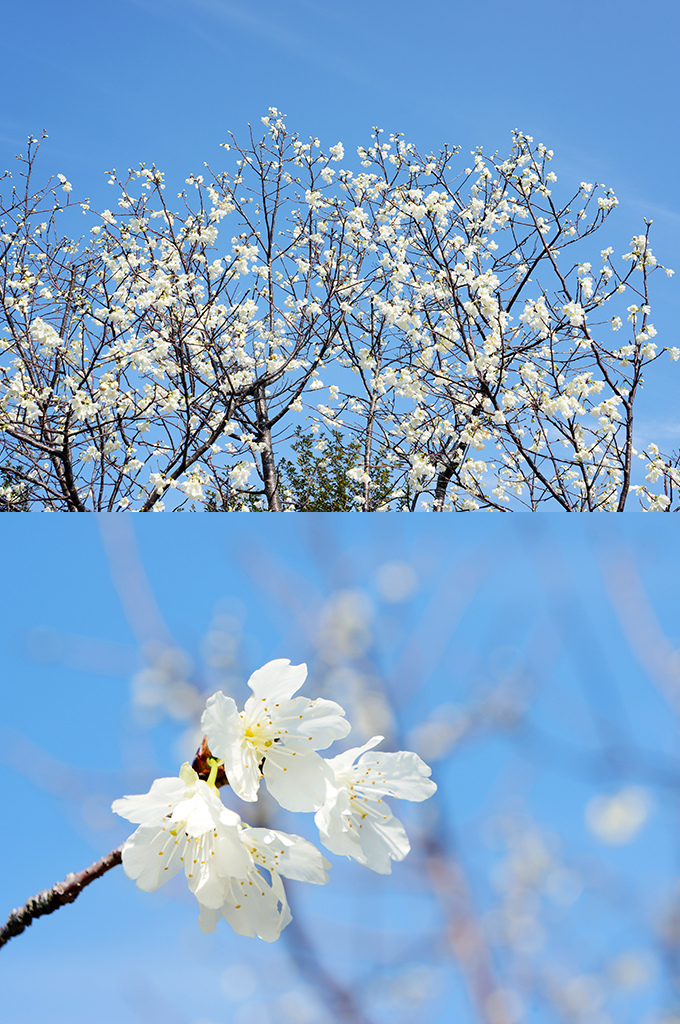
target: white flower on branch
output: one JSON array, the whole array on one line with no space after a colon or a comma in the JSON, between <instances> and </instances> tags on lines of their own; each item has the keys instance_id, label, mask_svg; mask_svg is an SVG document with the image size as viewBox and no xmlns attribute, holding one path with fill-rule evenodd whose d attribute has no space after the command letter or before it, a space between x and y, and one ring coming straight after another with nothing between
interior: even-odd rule
<instances>
[{"instance_id":1,"label":"white flower on branch","mask_svg":"<svg viewBox=\"0 0 680 1024\"><path fill-rule=\"evenodd\" d=\"M111 805L115 812L141 826L122 847L122 861L125 872L142 891L152 892L184 868L190 890L200 903L199 925L204 932L213 932L220 918L224 917L237 933L273 941L292 919L280 875L321 885L327 883L329 863L313 845L300 837L276 831L242 825L239 815L223 806L212 777L218 766L215 760L209 782L202 781L187 762L181 767L179 778L156 779L148 794L122 797ZM262 872L263 867L269 875L269 881Z\"/></svg>"},{"instance_id":2,"label":"white flower on branch","mask_svg":"<svg viewBox=\"0 0 680 1024\"><path fill-rule=\"evenodd\" d=\"M244 486L247 482L255 466L254 462L241 461L229 470L229 476L234 487L239 488Z\"/></svg>"},{"instance_id":3,"label":"white flower on branch","mask_svg":"<svg viewBox=\"0 0 680 1024\"><path fill-rule=\"evenodd\" d=\"M563 306L563 311L568 317L571 325L575 327L583 325L585 322L585 312L580 304L575 302L569 302Z\"/></svg>"},{"instance_id":4,"label":"white flower on branch","mask_svg":"<svg viewBox=\"0 0 680 1024\"><path fill-rule=\"evenodd\" d=\"M190 889L205 906L220 906L225 880L232 877L245 878L252 867L252 860L241 842L239 828L240 816L223 805L217 791L200 778L186 762L182 767L178 778L164 778L156 780L147 794L123 797L112 802L112 811L140 826L124 845L122 857L125 872L142 891L152 892L184 868Z\"/></svg>"},{"instance_id":5,"label":"white flower on branch","mask_svg":"<svg viewBox=\"0 0 680 1024\"><path fill-rule=\"evenodd\" d=\"M36 318L31 325L30 332L31 339L39 344L43 352L48 354L57 351L63 350L65 346L62 339L54 328L40 318Z\"/></svg>"},{"instance_id":6,"label":"white flower on branch","mask_svg":"<svg viewBox=\"0 0 680 1024\"><path fill-rule=\"evenodd\" d=\"M199 925L204 933L215 931L219 918L224 917L238 934L257 937L270 942L276 940L285 926L290 922L291 916L281 876L323 885L328 881L329 863L311 843L297 836L268 829L243 826L240 831L240 839L253 865L245 877L232 877L224 880L219 906L208 905L201 902ZM263 874L261 868L270 874L270 883Z\"/></svg>"},{"instance_id":7,"label":"white flower on branch","mask_svg":"<svg viewBox=\"0 0 680 1024\"><path fill-rule=\"evenodd\" d=\"M292 666L288 659L278 659L268 663L251 675L248 684L254 693L240 714L233 699L219 691L208 700L201 724L212 754L223 761L225 772L236 794L246 801L256 801L260 782L260 764L264 761L263 774L269 791L281 806L291 811L313 811L322 806L326 797L326 785L332 775L324 760L316 751L347 735L350 729L342 708L333 701L292 696L303 684L307 674L306 665Z\"/></svg>"},{"instance_id":8,"label":"white flower on branch","mask_svg":"<svg viewBox=\"0 0 680 1024\"><path fill-rule=\"evenodd\" d=\"M335 775L326 802L316 813L315 820L323 845L336 854L345 855L381 874L391 873L391 860L402 861L410 850L410 844L402 823L394 816L383 800L388 796L421 802L433 795L437 787L430 778L431 770L417 754L408 751L367 753L383 740L383 736L375 736L361 747L351 749L325 762Z\"/></svg>"}]
</instances>

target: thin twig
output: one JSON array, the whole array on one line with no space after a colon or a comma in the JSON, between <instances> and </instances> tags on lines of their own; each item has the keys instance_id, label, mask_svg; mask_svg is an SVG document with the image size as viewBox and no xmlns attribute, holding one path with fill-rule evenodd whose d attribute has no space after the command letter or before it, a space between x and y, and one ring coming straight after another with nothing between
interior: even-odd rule
<instances>
[{"instance_id":1,"label":"thin twig","mask_svg":"<svg viewBox=\"0 0 680 1024\"><path fill-rule=\"evenodd\" d=\"M122 845L78 873L69 873L64 881L56 884L50 889L44 890L28 900L24 906L11 912L6 924L0 930L0 946L4 945L10 938L21 933L35 918L52 912L62 906L75 900L85 886L101 876L107 871L122 862Z\"/></svg>"}]
</instances>

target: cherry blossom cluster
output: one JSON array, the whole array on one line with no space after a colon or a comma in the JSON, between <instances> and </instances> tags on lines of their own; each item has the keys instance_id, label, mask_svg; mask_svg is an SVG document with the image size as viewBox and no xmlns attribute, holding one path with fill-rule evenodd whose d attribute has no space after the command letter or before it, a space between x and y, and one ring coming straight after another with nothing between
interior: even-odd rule
<instances>
[{"instance_id":1,"label":"cherry blossom cluster","mask_svg":"<svg viewBox=\"0 0 680 1024\"><path fill-rule=\"evenodd\" d=\"M296 426L319 436L338 430L360 453L350 471L358 510L457 511L538 507L547 500L569 511L622 511L633 496L648 510L671 508L679 484L678 457L636 441L634 403L655 362L666 356L677 362L680 349L662 344L653 322L649 279L664 268L651 250L650 221L618 258L611 246L592 251L589 240L618 206L612 189L583 181L558 199L552 149L516 131L508 157L474 150L466 167L459 146L424 155L402 137L375 129L369 148L358 147L359 168L347 166L344 146L301 141L276 108L269 108L262 139L223 144L230 169L188 175L174 205L170 202L163 173L152 165L107 175L117 197L100 213L77 201L64 174L35 192L30 189L38 145L33 139L21 164L25 180L0 206L0 501L22 508L164 511L199 504L219 511L296 509L279 472ZM60 229L82 211L92 225L84 240L67 238Z\"/></svg>"},{"instance_id":2,"label":"cherry blossom cluster","mask_svg":"<svg viewBox=\"0 0 680 1024\"><path fill-rule=\"evenodd\" d=\"M199 905L199 925L204 932L214 931L223 916L237 933L274 941L291 918L282 877L324 885L330 865L313 844L302 838L272 829L251 827L221 801L217 780L221 771L237 797L246 802L256 802L261 781L280 806L288 810L314 813L321 843L333 853L347 856L381 874L391 873L392 860L401 861L411 849L404 827L385 803L385 796L422 802L436 792L429 767L413 752L383 753L374 749L384 739L380 736L329 759L318 754L351 731L342 706L332 701L294 696L306 680L306 667L278 658L253 673L248 684L253 692L241 712L232 698L219 691L208 700L201 723L209 753L210 772L205 780L186 762L177 777L157 779L147 794L121 797L113 803L112 810L139 826L123 846L123 868L140 890L151 892L184 869L187 882Z\"/></svg>"}]
</instances>

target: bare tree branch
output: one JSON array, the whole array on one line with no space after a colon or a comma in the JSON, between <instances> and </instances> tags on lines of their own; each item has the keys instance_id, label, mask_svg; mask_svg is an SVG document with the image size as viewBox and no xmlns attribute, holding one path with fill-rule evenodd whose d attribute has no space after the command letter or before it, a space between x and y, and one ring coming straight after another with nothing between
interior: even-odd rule
<instances>
[{"instance_id":1,"label":"bare tree branch","mask_svg":"<svg viewBox=\"0 0 680 1024\"><path fill-rule=\"evenodd\" d=\"M32 923L35 918L51 913L68 903L72 903L78 896L83 888L112 868L122 863L122 845L78 873L69 873L64 881L59 883L29 899L24 906L11 912L5 925L0 930L0 946L4 945L13 937L19 934Z\"/></svg>"}]
</instances>

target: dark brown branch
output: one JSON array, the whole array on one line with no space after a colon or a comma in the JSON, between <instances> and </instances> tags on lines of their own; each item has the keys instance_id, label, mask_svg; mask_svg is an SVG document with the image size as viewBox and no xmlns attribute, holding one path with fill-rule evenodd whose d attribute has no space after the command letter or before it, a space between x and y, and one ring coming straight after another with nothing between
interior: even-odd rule
<instances>
[{"instance_id":1,"label":"dark brown branch","mask_svg":"<svg viewBox=\"0 0 680 1024\"><path fill-rule=\"evenodd\" d=\"M43 890L29 900L24 906L11 912L6 924L0 929L0 946L4 945L10 938L21 933L37 917L51 913L60 907L75 900L85 886L89 884L122 861L122 845L78 873L69 873L64 881L56 884L51 889Z\"/></svg>"}]
</instances>

